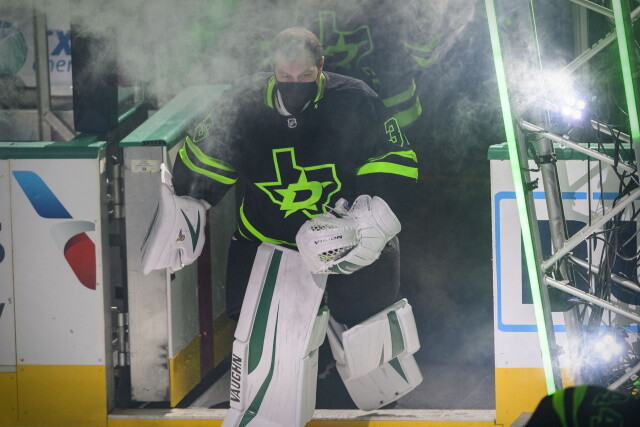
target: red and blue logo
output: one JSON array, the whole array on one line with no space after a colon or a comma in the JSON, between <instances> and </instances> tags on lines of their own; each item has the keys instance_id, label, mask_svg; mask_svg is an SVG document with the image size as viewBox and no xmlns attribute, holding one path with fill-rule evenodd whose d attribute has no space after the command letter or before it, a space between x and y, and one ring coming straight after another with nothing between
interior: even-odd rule
<instances>
[{"instance_id":1,"label":"red and blue logo","mask_svg":"<svg viewBox=\"0 0 640 427\"><path fill-rule=\"evenodd\" d=\"M88 221L75 220L58 222L51 227L51 234L53 239L60 248L67 262L78 279L84 286L92 290L96 290L96 265L95 244L85 232L95 230L95 223ZM61 202L38 174L31 171L13 171L12 174L38 215L47 219L69 220L73 219L71 215Z\"/></svg>"}]
</instances>

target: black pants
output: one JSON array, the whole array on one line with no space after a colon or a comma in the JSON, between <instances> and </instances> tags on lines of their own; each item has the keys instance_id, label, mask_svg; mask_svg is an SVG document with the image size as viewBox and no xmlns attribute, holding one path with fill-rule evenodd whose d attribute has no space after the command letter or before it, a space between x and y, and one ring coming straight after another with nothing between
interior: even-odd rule
<instances>
[{"instance_id":1,"label":"black pants","mask_svg":"<svg viewBox=\"0 0 640 427\"><path fill-rule=\"evenodd\" d=\"M326 287L327 304L330 310L331 316L338 322L352 326L358 324L396 302L399 298L400 278L399 242L396 236L385 247L379 259L372 264L349 275L329 275ZM234 320L238 319L256 253L260 243L248 241L234 235L230 244L227 271L227 284L226 295L228 316Z\"/></svg>"}]
</instances>

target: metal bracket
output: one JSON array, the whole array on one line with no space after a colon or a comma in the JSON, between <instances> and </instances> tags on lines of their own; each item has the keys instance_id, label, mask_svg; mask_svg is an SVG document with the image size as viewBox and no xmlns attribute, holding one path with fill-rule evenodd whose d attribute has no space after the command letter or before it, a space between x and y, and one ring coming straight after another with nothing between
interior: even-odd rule
<instances>
[{"instance_id":1,"label":"metal bracket","mask_svg":"<svg viewBox=\"0 0 640 427\"><path fill-rule=\"evenodd\" d=\"M538 157L537 165L543 164L547 164L551 163L555 164L557 161L557 155L554 153L548 153L550 154L540 155Z\"/></svg>"},{"instance_id":2,"label":"metal bracket","mask_svg":"<svg viewBox=\"0 0 640 427\"><path fill-rule=\"evenodd\" d=\"M112 312L116 314L116 323L113 327L115 338L112 342L114 358L113 362L114 366L124 367L129 365L129 361L128 332L128 313L120 311L117 307L112 307Z\"/></svg>"},{"instance_id":3,"label":"metal bracket","mask_svg":"<svg viewBox=\"0 0 640 427\"><path fill-rule=\"evenodd\" d=\"M538 183L539 179L537 177L535 180L528 182L524 183L525 190L528 192L530 192L538 188Z\"/></svg>"}]
</instances>

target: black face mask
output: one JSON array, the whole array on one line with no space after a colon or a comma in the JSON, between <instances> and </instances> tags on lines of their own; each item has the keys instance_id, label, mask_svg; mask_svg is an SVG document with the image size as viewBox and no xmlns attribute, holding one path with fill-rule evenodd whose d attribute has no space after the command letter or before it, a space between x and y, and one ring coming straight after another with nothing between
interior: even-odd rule
<instances>
[{"instance_id":1,"label":"black face mask","mask_svg":"<svg viewBox=\"0 0 640 427\"><path fill-rule=\"evenodd\" d=\"M314 82L277 82L277 87L282 99L284 106L290 113L295 114L302 111L307 102L313 99L317 92L318 88L317 82L313 81Z\"/></svg>"}]
</instances>

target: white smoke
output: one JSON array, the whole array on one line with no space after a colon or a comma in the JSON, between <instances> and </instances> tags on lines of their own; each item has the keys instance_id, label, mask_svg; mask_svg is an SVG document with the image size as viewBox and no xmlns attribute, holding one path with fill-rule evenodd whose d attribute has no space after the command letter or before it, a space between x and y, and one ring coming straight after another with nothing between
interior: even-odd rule
<instances>
[{"instance_id":1,"label":"white smoke","mask_svg":"<svg viewBox=\"0 0 640 427\"><path fill-rule=\"evenodd\" d=\"M395 2L375 0L343 1L327 0L321 3L314 0L293 1L287 0L183 0L179 2L168 0L49 0L34 2L35 8L51 17L68 13L80 34L93 36L102 42L99 52L92 52L92 67L88 70L89 78L102 75L113 67L111 59L116 58L121 85L145 85L151 93L165 100L176 94L181 88L193 84L227 82L256 71L263 65L266 53L265 47L278 31L292 25L308 26L317 20L318 9L335 10L344 16L390 10L399 17L398 24L392 31L403 32L408 22L412 28L418 28L425 40L439 39L433 57L442 58L464 32L474 15L475 7L473 2L458 0L430 2ZM30 11L23 0L4 0L0 12L17 8L23 10L25 23L31 20ZM415 4L421 4L418 13Z\"/></svg>"}]
</instances>

